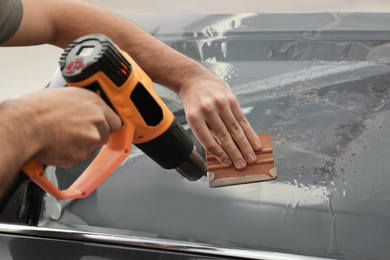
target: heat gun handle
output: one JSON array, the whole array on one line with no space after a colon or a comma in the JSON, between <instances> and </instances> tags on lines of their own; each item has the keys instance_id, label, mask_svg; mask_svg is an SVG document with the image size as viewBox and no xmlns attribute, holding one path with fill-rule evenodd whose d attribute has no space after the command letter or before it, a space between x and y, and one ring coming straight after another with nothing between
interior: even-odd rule
<instances>
[{"instance_id":1,"label":"heat gun handle","mask_svg":"<svg viewBox=\"0 0 390 260\"><path fill-rule=\"evenodd\" d=\"M47 179L44 174L44 169L43 165L34 159L27 163L22 169L37 185L54 197L58 199L70 199L83 198L87 196L95 190L120 164L130 153L134 131L134 125L123 125L119 130L111 134L109 142L103 147L97 156L88 167L68 189L64 190L60 190Z\"/></svg>"}]
</instances>

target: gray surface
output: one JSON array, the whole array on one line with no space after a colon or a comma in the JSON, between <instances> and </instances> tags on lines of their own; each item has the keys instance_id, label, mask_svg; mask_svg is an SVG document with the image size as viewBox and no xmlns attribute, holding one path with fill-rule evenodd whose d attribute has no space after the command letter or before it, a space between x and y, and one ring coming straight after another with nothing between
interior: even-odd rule
<instances>
[{"instance_id":1,"label":"gray surface","mask_svg":"<svg viewBox=\"0 0 390 260\"><path fill-rule=\"evenodd\" d=\"M209 188L205 178L193 183L187 181L174 171L165 171L134 148L129 158L88 198L71 202L61 202L64 208L60 217L53 209L55 203L48 201L47 207L42 213L40 225L45 226L98 231L100 227L111 233L137 232L146 236L168 238L229 246L349 259L390 259L390 180L389 176L390 124L389 97L390 75L390 14L359 14L347 15L325 14L297 15L236 15L207 16L139 16L129 17L150 31L159 28L156 36L180 51L200 61L205 66L227 81L237 96L248 119L257 133L268 132L272 135L278 178L274 181L213 189ZM156 86L158 92L175 113L182 115L182 109L178 98L160 86ZM56 170L60 185L69 182L69 176L78 174L81 166L68 170ZM52 220L49 215L58 215L59 220Z\"/></svg>"}]
</instances>

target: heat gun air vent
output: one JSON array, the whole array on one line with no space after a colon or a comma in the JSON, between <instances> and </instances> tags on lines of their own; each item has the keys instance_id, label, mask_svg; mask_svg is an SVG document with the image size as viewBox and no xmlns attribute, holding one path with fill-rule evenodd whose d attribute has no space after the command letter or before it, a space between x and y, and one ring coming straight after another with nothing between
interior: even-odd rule
<instances>
[{"instance_id":1,"label":"heat gun air vent","mask_svg":"<svg viewBox=\"0 0 390 260\"><path fill-rule=\"evenodd\" d=\"M74 41L63 53L60 60L60 65L62 74L67 82L78 82L86 79L100 71L104 73L107 77L119 87L127 80L131 73L131 65L123 56L110 39L103 35L99 34L92 34L80 38Z\"/></svg>"},{"instance_id":2,"label":"heat gun air vent","mask_svg":"<svg viewBox=\"0 0 390 260\"><path fill-rule=\"evenodd\" d=\"M123 84L131 74L131 65L113 45L112 41L105 41L103 45L101 56L102 61L104 61L100 63L104 64L104 68L102 68L103 72L119 87L123 85Z\"/></svg>"}]
</instances>

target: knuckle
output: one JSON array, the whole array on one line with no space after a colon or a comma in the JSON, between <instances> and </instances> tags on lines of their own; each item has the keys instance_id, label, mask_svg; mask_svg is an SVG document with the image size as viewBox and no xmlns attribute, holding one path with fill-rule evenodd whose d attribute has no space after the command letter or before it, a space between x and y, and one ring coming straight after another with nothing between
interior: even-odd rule
<instances>
[{"instance_id":1,"label":"knuckle","mask_svg":"<svg viewBox=\"0 0 390 260\"><path fill-rule=\"evenodd\" d=\"M207 143L209 144L205 144L205 149L216 157L218 158L222 158L226 157L225 153L222 149L222 148L217 145L216 143L212 144L213 143Z\"/></svg>"},{"instance_id":2,"label":"knuckle","mask_svg":"<svg viewBox=\"0 0 390 260\"><path fill-rule=\"evenodd\" d=\"M206 143L203 145L206 150L215 155L216 154L218 149L217 150L216 144L210 143Z\"/></svg>"},{"instance_id":3,"label":"knuckle","mask_svg":"<svg viewBox=\"0 0 390 260\"><path fill-rule=\"evenodd\" d=\"M199 118L199 114L198 113L193 111L190 111L186 113L186 118L188 122L197 122Z\"/></svg>"},{"instance_id":4,"label":"knuckle","mask_svg":"<svg viewBox=\"0 0 390 260\"><path fill-rule=\"evenodd\" d=\"M221 108L222 107L226 107L224 106L229 105L229 99L224 95L220 95L215 97L215 102L217 106Z\"/></svg>"},{"instance_id":5,"label":"knuckle","mask_svg":"<svg viewBox=\"0 0 390 260\"><path fill-rule=\"evenodd\" d=\"M91 131L90 141L93 143L100 143L108 141L108 140L110 136L110 128L107 121L103 118L100 117L100 118L95 119L94 123L95 129L92 133Z\"/></svg>"},{"instance_id":6,"label":"knuckle","mask_svg":"<svg viewBox=\"0 0 390 260\"><path fill-rule=\"evenodd\" d=\"M234 122L230 125L230 131L232 135L236 137L237 136L241 135L243 132L241 125L240 126L239 122L236 121Z\"/></svg>"},{"instance_id":7,"label":"knuckle","mask_svg":"<svg viewBox=\"0 0 390 260\"><path fill-rule=\"evenodd\" d=\"M216 136L218 141L222 144L226 144L232 141L230 133L223 131L220 132L216 134L218 135Z\"/></svg>"},{"instance_id":8,"label":"knuckle","mask_svg":"<svg viewBox=\"0 0 390 260\"><path fill-rule=\"evenodd\" d=\"M241 126L247 125L248 123L248 122L244 114L242 112L240 113L239 114L235 116L238 122Z\"/></svg>"},{"instance_id":9,"label":"knuckle","mask_svg":"<svg viewBox=\"0 0 390 260\"><path fill-rule=\"evenodd\" d=\"M79 162L88 158L92 155L94 150L92 149L82 149L77 152L76 152L69 158L68 163L69 164L73 164L73 165L78 163Z\"/></svg>"},{"instance_id":10,"label":"knuckle","mask_svg":"<svg viewBox=\"0 0 390 260\"><path fill-rule=\"evenodd\" d=\"M100 135L100 136L99 140L96 141L95 146L100 146L105 144L109 141L110 137L110 135L108 134L104 134L106 135Z\"/></svg>"},{"instance_id":11,"label":"knuckle","mask_svg":"<svg viewBox=\"0 0 390 260\"><path fill-rule=\"evenodd\" d=\"M203 103L201 107L201 113L207 116L213 114L215 111L214 107L211 103L207 102L205 103Z\"/></svg>"},{"instance_id":12,"label":"knuckle","mask_svg":"<svg viewBox=\"0 0 390 260\"><path fill-rule=\"evenodd\" d=\"M107 139L107 135L101 133L97 133L91 136L88 144L87 147L95 147L104 143L101 143Z\"/></svg>"},{"instance_id":13,"label":"knuckle","mask_svg":"<svg viewBox=\"0 0 390 260\"><path fill-rule=\"evenodd\" d=\"M74 152L68 154L62 161L63 161L65 165L74 165L81 161L84 156L83 152L82 152L79 150L75 151L72 151Z\"/></svg>"},{"instance_id":14,"label":"knuckle","mask_svg":"<svg viewBox=\"0 0 390 260\"><path fill-rule=\"evenodd\" d=\"M243 120L239 121L239 123L243 132L247 133L251 133L252 131L254 134L252 127L251 126L247 120L246 119L245 117Z\"/></svg>"},{"instance_id":15,"label":"knuckle","mask_svg":"<svg viewBox=\"0 0 390 260\"><path fill-rule=\"evenodd\" d=\"M236 97L233 95L229 95L227 98L228 102L231 107L237 105L238 105L238 101Z\"/></svg>"},{"instance_id":16,"label":"knuckle","mask_svg":"<svg viewBox=\"0 0 390 260\"><path fill-rule=\"evenodd\" d=\"M92 123L97 127L105 127L107 124L107 122L103 114L102 113L98 113L95 115L94 116L92 120Z\"/></svg>"},{"instance_id":17,"label":"knuckle","mask_svg":"<svg viewBox=\"0 0 390 260\"><path fill-rule=\"evenodd\" d=\"M98 128L93 128L89 131L87 132L82 135L78 138L79 141L77 145L78 145L77 153L83 153L84 150L88 150L97 146L101 144L102 140L105 139L105 135L101 134L101 133Z\"/></svg>"}]
</instances>

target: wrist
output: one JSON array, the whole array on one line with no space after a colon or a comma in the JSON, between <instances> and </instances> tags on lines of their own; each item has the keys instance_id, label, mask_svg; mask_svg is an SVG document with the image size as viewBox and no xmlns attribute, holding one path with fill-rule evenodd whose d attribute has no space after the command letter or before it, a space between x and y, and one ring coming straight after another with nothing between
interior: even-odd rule
<instances>
[{"instance_id":1,"label":"wrist","mask_svg":"<svg viewBox=\"0 0 390 260\"><path fill-rule=\"evenodd\" d=\"M23 166L25 164L34 156L38 148L38 142L35 142L32 130L25 121L28 121L30 114L24 114L21 110L22 103L17 102L15 99L11 101L7 101L0 104L0 145L2 150L0 154L0 198L11 184L17 174Z\"/></svg>"},{"instance_id":2,"label":"wrist","mask_svg":"<svg viewBox=\"0 0 390 260\"><path fill-rule=\"evenodd\" d=\"M175 92L181 98L187 97L189 95L196 93L201 95L205 95L216 92L218 92L221 87L225 88L229 88L223 80L207 69L200 65L202 68L198 71L193 73L191 72L186 76L182 77Z\"/></svg>"},{"instance_id":3,"label":"wrist","mask_svg":"<svg viewBox=\"0 0 390 260\"><path fill-rule=\"evenodd\" d=\"M8 156L10 160L20 161L23 164L33 158L37 154L40 149L40 139L38 136L39 131L38 126L34 123L35 119L39 114L31 108L20 99L13 100L7 101L0 105L0 109L1 141L9 149Z\"/></svg>"},{"instance_id":4,"label":"wrist","mask_svg":"<svg viewBox=\"0 0 390 260\"><path fill-rule=\"evenodd\" d=\"M188 90L200 85L205 83L209 85L212 82L216 82L220 83L221 79L200 64L195 61L192 61L196 64L191 64L186 68L182 67L180 73L179 71L176 79L175 86L173 90L176 94L180 96L185 95Z\"/></svg>"}]
</instances>

